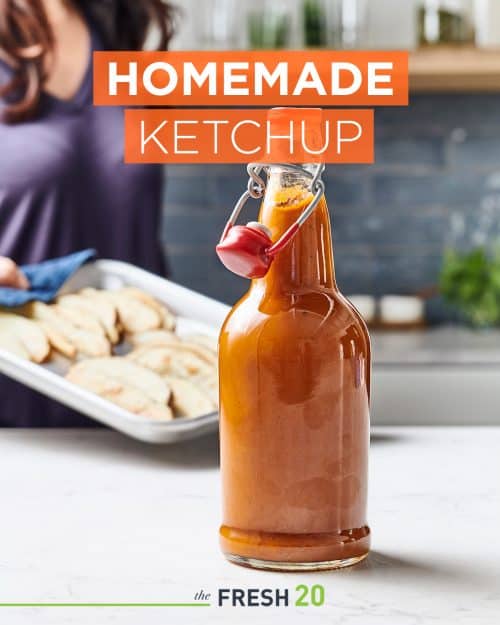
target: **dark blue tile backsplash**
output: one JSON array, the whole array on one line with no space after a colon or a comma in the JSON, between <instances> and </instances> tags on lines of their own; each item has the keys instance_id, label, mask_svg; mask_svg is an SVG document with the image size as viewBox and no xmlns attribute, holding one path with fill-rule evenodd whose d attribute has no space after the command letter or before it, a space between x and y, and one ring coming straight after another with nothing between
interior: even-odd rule
<instances>
[{"instance_id":1,"label":"dark blue tile backsplash","mask_svg":"<svg viewBox=\"0 0 500 625\"><path fill-rule=\"evenodd\" d=\"M340 288L346 294L414 293L436 284L444 248L449 245L468 246L491 241L500 235L500 95L413 95L410 107L380 109L376 111L376 164L372 166L329 166L326 173L327 195L333 222L336 272ZM247 282L227 272L216 259L214 248L224 224L235 201L245 188L247 178L244 166L168 166L165 199L163 238L170 261L171 279L231 304L248 288ZM446 320L449 313L436 301L428 308L434 321ZM246 221L257 215L258 206L254 202L254 214L250 209L245 216Z\"/></svg>"}]
</instances>

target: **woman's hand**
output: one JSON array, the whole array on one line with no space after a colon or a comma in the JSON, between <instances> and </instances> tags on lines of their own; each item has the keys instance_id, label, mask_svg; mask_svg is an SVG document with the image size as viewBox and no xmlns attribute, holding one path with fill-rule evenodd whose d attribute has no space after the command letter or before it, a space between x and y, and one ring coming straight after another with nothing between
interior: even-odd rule
<instances>
[{"instance_id":1,"label":"woman's hand","mask_svg":"<svg viewBox=\"0 0 500 625\"><path fill-rule=\"evenodd\" d=\"M13 260L6 257L0 257L0 287L8 287L26 290L30 287L29 281Z\"/></svg>"}]
</instances>

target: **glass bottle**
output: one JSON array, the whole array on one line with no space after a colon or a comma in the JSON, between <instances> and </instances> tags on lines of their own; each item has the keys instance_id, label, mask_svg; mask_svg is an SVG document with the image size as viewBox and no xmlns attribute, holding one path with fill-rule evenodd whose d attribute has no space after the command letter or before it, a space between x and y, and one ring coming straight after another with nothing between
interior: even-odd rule
<instances>
[{"instance_id":1,"label":"glass bottle","mask_svg":"<svg viewBox=\"0 0 500 625\"><path fill-rule=\"evenodd\" d=\"M370 531L366 523L366 506L369 433L370 343L366 325L351 304L340 294L335 279L329 214L324 197L290 243L275 258L264 278L254 279L247 294L232 309L223 326L219 341L221 466L223 489L223 523L220 529L221 548L228 560L251 567L281 570L315 570L347 566L362 560L369 551ZM260 222L269 229L274 241L294 223L313 197L310 187L314 165L297 172L281 166L267 166L267 186L260 213Z\"/></svg>"}]
</instances>

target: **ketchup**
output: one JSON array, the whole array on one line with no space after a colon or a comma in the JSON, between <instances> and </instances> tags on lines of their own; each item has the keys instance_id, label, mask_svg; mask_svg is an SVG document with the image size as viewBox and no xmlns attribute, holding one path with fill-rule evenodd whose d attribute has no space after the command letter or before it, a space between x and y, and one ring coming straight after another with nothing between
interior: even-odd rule
<instances>
[{"instance_id":1,"label":"ketchup","mask_svg":"<svg viewBox=\"0 0 500 625\"><path fill-rule=\"evenodd\" d=\"M249 291L232 309L223 326L219 340L221 466L223 490L223 523L220 529L220 545L228 560L251 567L281 570L315 570L352 565L365 557L369 551L370 535L366 515L369 433L370 343L366 325L351 304L340 294L335 279L329 214L324 196L287 246L275 256L265 276L253 279ZM304 171L269 165L267 187L259 218L274 240L293 225L314 197L310 187L312 166L304 166Z\"/></svg>"}]
</instances>

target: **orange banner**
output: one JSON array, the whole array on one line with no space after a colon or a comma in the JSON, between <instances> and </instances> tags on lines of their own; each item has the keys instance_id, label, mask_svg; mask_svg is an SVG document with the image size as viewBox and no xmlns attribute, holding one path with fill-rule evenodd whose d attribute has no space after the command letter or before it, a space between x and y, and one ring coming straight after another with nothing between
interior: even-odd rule
<instances>
[{"instance_id":1,"label":"orange banner","mask_svg":"<svg viewBox=\"0 0 500 625\"><path fill-rule=\"evenodd\" d=\"M125 111L125 163L216 163L277 162L374 163L374 114L372 110L340 109L321 111L318 117L306 109L304 113L297 108L291 118L288 109L283 121L275 111L255 110L240 110L133 109Z\"/></svg>"},{"instance_id":2,"label":"orange banner","mask_svg":"<svg viewBox=\"0 0 500 625\"><path fill-rule=\"evenodd\" d=\"M206 106L230 107L235 106L318 106L322 107L343 106L408 105L408 52L358 51L306 51L149 52L94 52L94 104L98 105Z\"/></svg>"}]
</instances>

